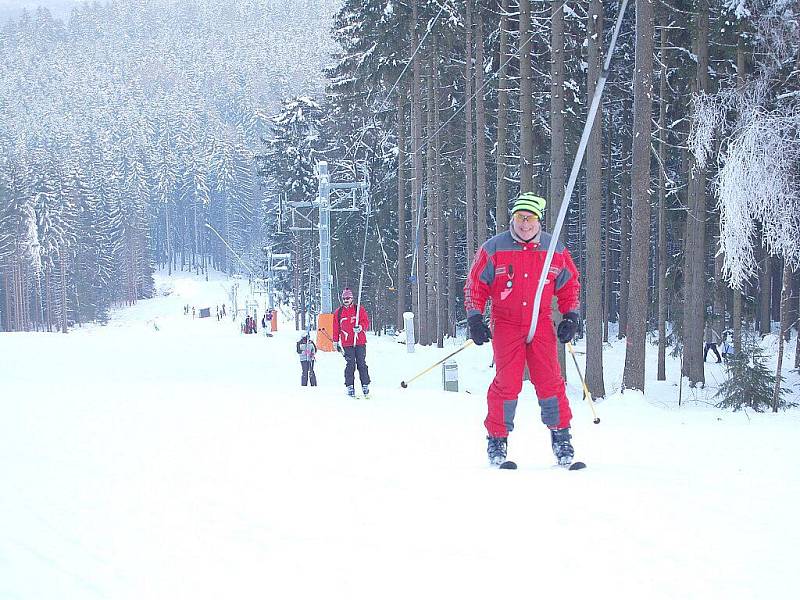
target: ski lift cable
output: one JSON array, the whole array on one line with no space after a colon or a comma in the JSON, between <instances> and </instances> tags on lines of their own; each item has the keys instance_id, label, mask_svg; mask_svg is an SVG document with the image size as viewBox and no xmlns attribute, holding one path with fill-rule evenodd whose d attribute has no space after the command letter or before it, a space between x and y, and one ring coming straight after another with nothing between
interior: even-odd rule
<instances>
[{"instance_id":1,"label":"ski lift cable","mask_svg":"<svg viewBox=\"0 0 800 600\"><path fill-rule=\"evenodd\" d=\"M250 273L254 278L258 277L251 267L245 263L238 253L236 253L218 231L208 223L204 223L205 227L212 231L234 255L239 261Z\"/></svg>"},{"instance_id":2,"label":"ski lift cable","mask_svg":"<svg viewBox=\"0 0 800 600\"><path fill-rule=\"evenodd\" d=\"M443 2L439 11L433 20L429 21L424 35L413 52L410 58L379 106L377 113L382 111L386 103L411 65L413 64L413 60L419 51L432 30L434 25L441 15L448 2ZM363 127L358 140L353 146L353 152L354 160L358 147L362 144L366 131L366 127Z\"/></svg>"},{"instance_id":3,"label":"ski lift cable","mask_svg":"<svg viewBox=\"0 0 800 600\"><path fill-rule=\"evenodd\" d=\"M414 50L411 57L378 107L378 113L382 110L388 100L409 68L413 63L413 59L419 51L447 5L447 2L443 2L437 14L432 20L428 22L425 33ZM360 307L363 283L364 265L365 256L369 230L369 220L370 204L369 197L367 197L367 211L365 223L365 237L363 247L361 267L359 279L359 287L356 317L358 320L358 311ZM362 130L358 140L354 145L354 160L358 147L362 144L366 131L366 126ZM384 246L379 233L379 240L386 265L387 273L389 273L388 263L386 261L386 255Z\"/></svg>"},{"instance_id":4,"label":"ski lift cable","mask_svg":"<svg viewBox=\"0 0 800 600\"><path fill-rule=\"evenodd\" d=\"M556 222L551 233L551 238L535 295L531 323L527 337L527 342L531 343L536 331L542 293L562 227L585 152L609 72L611 60L621 26L628 0L622 0L622 4L618 14L612 37L602 70L598 79L597 86L595 90L567 185L564 194Z\"/></svg>"}]
</instances>

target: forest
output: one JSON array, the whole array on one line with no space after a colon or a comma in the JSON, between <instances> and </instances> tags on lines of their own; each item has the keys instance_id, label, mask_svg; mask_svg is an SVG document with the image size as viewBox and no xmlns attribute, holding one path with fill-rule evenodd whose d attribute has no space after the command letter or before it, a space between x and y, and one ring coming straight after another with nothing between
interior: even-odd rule
<instances>
[{"instance_id":1,"label":"forest","mask_svg":"<svg viewBox=\"0 0 800 600\"><path fill-rule=\"evenodd\" d=\"M155 268L240 271L245 263L263 271L268 252L291 252L293 268L278 282L301 327L319 311L319 236L313 204L319 186L315 166L324 159L336 181L355 181L366 172L370 191L361 210L334 212L330 226L335 289L360 287L377 330L402 327L402 312L414 310L419 343L440 345L464 323L462 285L475 251L489 237L508 228L509 203L523 190L547 197L546 230L558 212L618 19L620 30L561 236L581 272L587 383L594 397L606 396L601 352L610 335L627 339L623 387L643 390L646 346L657 345L661 380L667 352L679 354L690 385L704 384L703 331L707 321L720 333L729 331L737 354L754 357L759 334L780 333L779 382L783 344L798 321L800 228L797 193L800 111L800 2L777 0L574 1L496 0L346 0L336 3L199 0L84 5L63 25L42 11L6 25L0 38L0 246L0 330L67 329L83 321L102 319L110 307L152 296L152 273ZM778 384L772 408L781 404ZM225 246L205 224L220 232Z\"/></svg>"}]
</instances>

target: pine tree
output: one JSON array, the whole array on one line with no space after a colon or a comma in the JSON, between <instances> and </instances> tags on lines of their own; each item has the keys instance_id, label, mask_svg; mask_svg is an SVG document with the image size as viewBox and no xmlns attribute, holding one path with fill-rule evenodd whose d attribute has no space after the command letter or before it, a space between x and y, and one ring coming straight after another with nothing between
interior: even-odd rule
<instances>
[{"instance_id":1,"label":"pine tree","mask_svg":"<svg viewBox=\"0 0 800 600\"><path fill-rule=\"evenodd\" d=\"M717 408L731 409L735 412L744 409L749 408L757 412L765 412L773 409L773 397L776 379L774 375L766 365L767 357L754 335L742 340L743 350L728 358L726 365L726 371L727 379L720 387L714 398L720 398ZM779 407L785 409L797 405L784 399L784 395L792 391L787 388L780 388ZM781 376L781 383L785 380Z\"/></svg>"}]
</instances>

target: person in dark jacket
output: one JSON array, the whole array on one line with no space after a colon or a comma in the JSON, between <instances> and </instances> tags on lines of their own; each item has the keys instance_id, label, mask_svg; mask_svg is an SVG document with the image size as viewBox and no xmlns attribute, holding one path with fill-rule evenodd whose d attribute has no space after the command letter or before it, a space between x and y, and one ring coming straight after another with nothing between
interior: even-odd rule
<instances>
[{"instance_id":1,"label":"person in dark jacket","mask_svg":"<svg viewBox=\"0 0 800 600\"><path fill-rule=\"evenodd\" d=\"M362 387L362 392L366 398L369 394L370 377L366 360L366 336L365 331L369 326L369 317L365 308L354 305L354 298L352 290L346 287L341 294L342 304L334 313L332 338L337 350L343 352L346 360L344 376L347 393L351 397L355 396L354 375L357 367Z\"/></svg>"},{"instance_id":2,"label":"person in dark jacket","mask_svg":"<svg viewBox=\"0 0 800 600\"><path fill-rule=\"evenodd\" d=\"M311 386L317 386L317 381L314 369L314 365L317 348L313 341L309 339L308 335L304 335L296 344L297 353L300 358L302 370L301 381L301 386L307 386L310 378L310 382Z\"/></svg>"}]
</instances>

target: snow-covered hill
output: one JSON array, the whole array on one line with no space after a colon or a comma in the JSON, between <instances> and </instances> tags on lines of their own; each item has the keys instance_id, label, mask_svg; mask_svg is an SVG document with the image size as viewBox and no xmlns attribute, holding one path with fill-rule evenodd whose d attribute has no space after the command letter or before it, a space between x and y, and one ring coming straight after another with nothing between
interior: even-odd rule
<instances>
[{"instance_id":1,"label":"snow-covered hill","mask_svg":"<svg viewBox=\"0 0 800 600\"><path fill-rule=\"evenodd\" d=\"M483 425L485 390L492 376L490 347L470 347L457 355L462 392L443 392L438 367L403 391L398 384L458 348L464 340L450 341L445 349L419 348L411 356L392 337L369 335L367 360L374 381L371 401L344 397L342 357L332 353L318 357L319 388L302 388L294 344L300 335L283 321L274 337L240 334L238 322L214 319L215 307L229 301L230 282L219 277L208 282L183 274L157 280L162 296L119 311L107 327L85 327L68 334L0 334L0 598L7 599L332 599L487 598L742 599L799 597L794 555L800 541L799 413L735 414L712 409L710 393L695 392L678 407L677 364L669 364L669 382L655 383L655 349L648 367L647 394L614 395L596 407L602 422L594 426L571 363L568 370L575 448L590 469L572 474L555 468L530 384L524 388L509 452L521 465L517 472L487 468ZM608 389L620 386L625 345L615 343L605 355ZM183 314L183 306L212 306L212 319L193 319ZM723 379L721 367L709 365L709 382Z\"/></svg>"}]
</instances>

